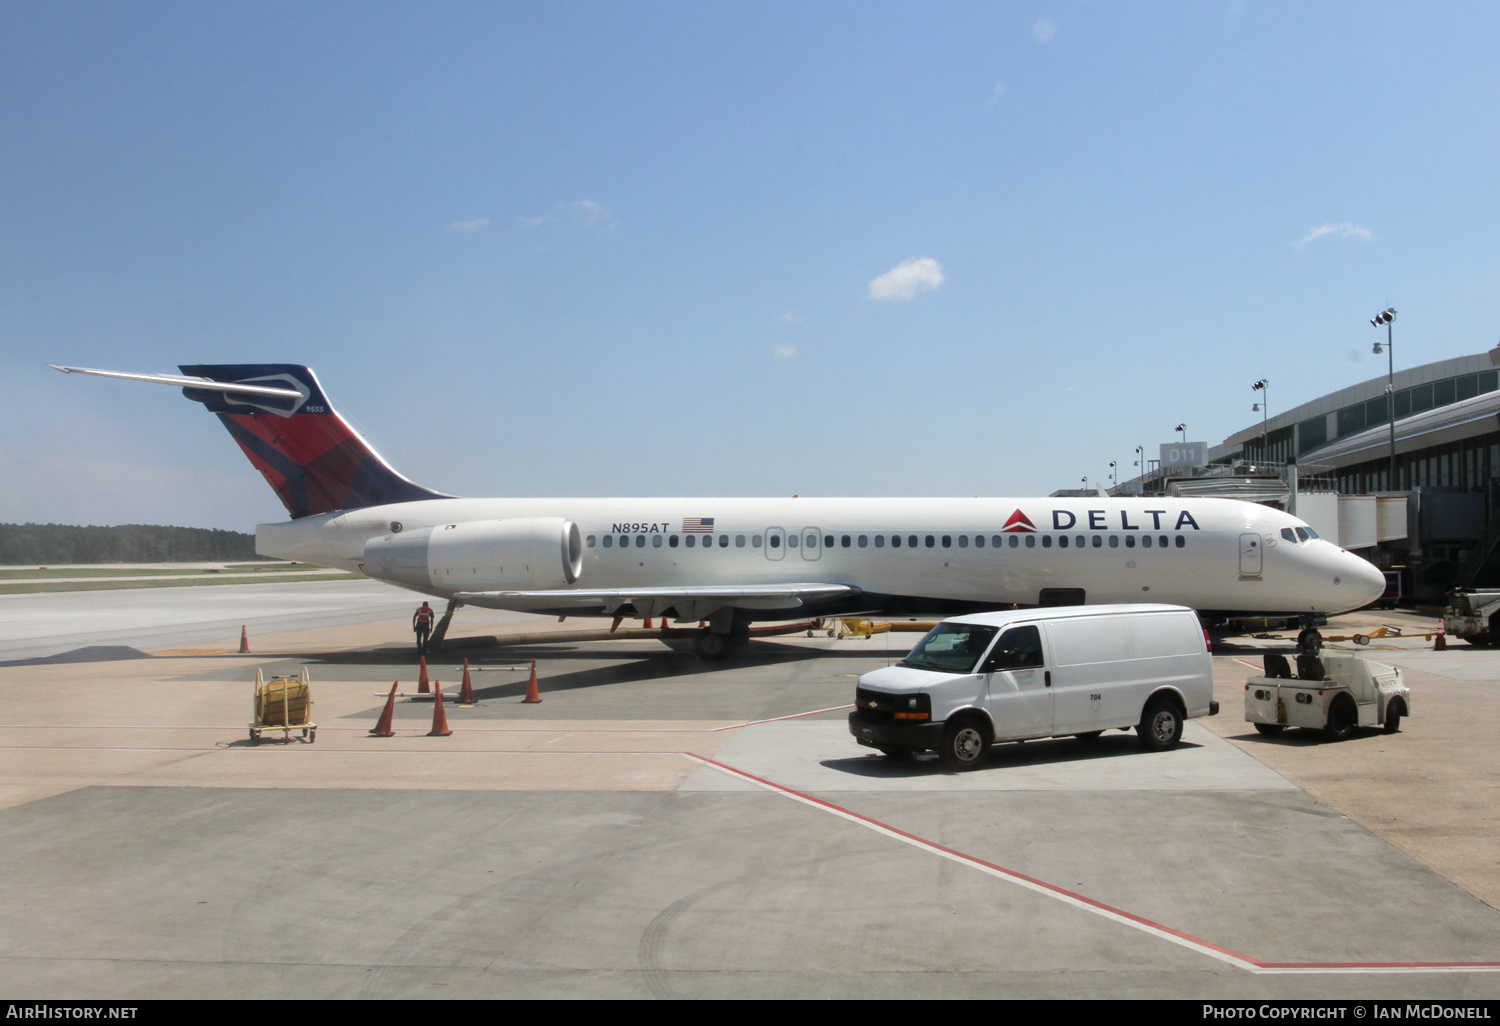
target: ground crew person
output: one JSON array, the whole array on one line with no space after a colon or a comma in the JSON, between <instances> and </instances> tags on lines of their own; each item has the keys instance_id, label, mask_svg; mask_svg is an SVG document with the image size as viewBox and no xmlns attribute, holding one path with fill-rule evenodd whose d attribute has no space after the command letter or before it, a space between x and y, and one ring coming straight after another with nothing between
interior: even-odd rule
<instances>
[{"instance_id":1,"label":"ground crew person","mask_svg":"<svg viewBox=\"0 0 1500 1026\"><path fill-rule=\"evenodd\" d=\"M413 617L413 628L417 638L418 655L425 655L427 642L433 626L434 612L425 600L421 607L416 610Z\"/></svg>"}]
</instances>

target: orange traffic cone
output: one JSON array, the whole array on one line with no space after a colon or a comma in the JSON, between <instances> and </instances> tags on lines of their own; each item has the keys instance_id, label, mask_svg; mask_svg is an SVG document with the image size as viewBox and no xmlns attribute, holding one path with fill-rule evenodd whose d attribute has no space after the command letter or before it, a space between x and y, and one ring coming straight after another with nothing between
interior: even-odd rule
<instances>
[{"instance_id":1,"label":"orange traffic cone","mask_svg":"<svg viewBox=\"0 0 1500 1026\"><path fill-rule=\"evenodd\" d=\"M247 628L242 624L242 635L239 649L239 653L244 654L248 654L250 651L248 643Z\"/></svg>"},{"instance_id":2,"label":"orange traffic cone","mask_svg":"<svg viewBox=\"0 0 1500 1026\"><path fill-rule=\"evenodd\" d=\"M644 621L644 629L653 629L652 618L648 617Z\"/></svg>"},{"instance_id":3,"label":"orange traffic cone","mask_svg":"<svg viewBox=\"0 0 1500 1026\"><path fill-rule=\"evenodd\" d=\"M386 703L376 725L370 732L371 736L390 737L394 735L392 725L396 691L399 683L394 682Z\"/></svg>"},{"instance_id":4,"label":"orange traffic cone","mask_svg":"<svg viewBox=\"0 0 1500 1026\"><path fill-rule=\"evenodd\" d=\"M428 673L425 661L425 656L419 658L419 669L418 694L425 694L431 693L428 677Z\"/></svg>"},{"instance_id":5,"label":"orange traffic cone","mask_svg":"<svg viewBox=\"0 0 1500 1026\"><path fill-rule=\"evenodd\" d=\"M1446 651L1446 638L1445 625L1440 622L1434 641L1433 651Z\"/></svg>"},{"instance_id":6,"label":"orange traffic cone","mask_svg":"<svg viewBox=\"0 0 1500 1026\"><path fill-rule=\"evenodd\" d=\"M460 694L458 702L460 706L471 706L475 704L472 688L470 670L467 658L464 658L463 675Z\"/></svg>"},{"instance_id":7,"label":"orange traffic cone","mask_svg":"<svg viewBox=\"0 0 1500 1026\"><path fill-rule=\"evenodd\" d=\"M532 660L530 679L528 683L527 693L523 703L539 703L543 700L540 698L536 667L536 659Z\"/></svg>"},{"instance_id":8,"label":"orange traffic cone","mask_svg":"<svg viewBox=\"0 0 1500 1026\"><path fill-rule=\"evenodd\" d=\"M449 736L452 732L448 725L443 705L440 682L435 686L434 711L432 727L427 736Z\"/></svg>"}]
</instances>

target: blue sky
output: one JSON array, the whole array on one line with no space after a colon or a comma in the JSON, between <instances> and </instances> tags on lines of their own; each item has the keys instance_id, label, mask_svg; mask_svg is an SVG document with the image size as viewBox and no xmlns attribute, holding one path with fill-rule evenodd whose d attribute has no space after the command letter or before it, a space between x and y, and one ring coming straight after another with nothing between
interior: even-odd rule
<instances>
[{"instance_id":1,"label":"blue sky","mask_svg":"<svg viewBox=\"0 0 1500 1026\"><path fill-rule=\"evenodd\" d=\"M423 484L463 495L1027 495L1098 480L1188 424L1188 436L1213 442L1253 421L1251 381L1270 378L1272 413L1385 371L1368 317L1393 304L1398 367L1486 349L1500 341L1500 6L1477 4L326 3L7 3L0 6L0 371L10 386L0 414L0 521L170 523L243 529L285 513L213 418L169 388L58 376L44 362L161 372L184 362L296 361L314 366L331 398L397 469Z\"/></svg>"}]
</instances>

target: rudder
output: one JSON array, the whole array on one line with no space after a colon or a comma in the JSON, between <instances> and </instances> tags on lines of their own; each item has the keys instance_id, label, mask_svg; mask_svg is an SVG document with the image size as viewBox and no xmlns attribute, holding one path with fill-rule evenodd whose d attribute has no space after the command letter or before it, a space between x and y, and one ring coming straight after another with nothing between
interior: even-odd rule
<instances>
[{"instance_id":1,"label":"rudder","mask_svg":"<svg viewBox=\"0 0 1500 1026\"><path fill-rule=\"evenodd\" d=\"M181 365L183 374L223 382L260 384L292 389L302 394L300 399L244 395L185 387L182 394L213 411L280 498L294 519L311 515L399 502L452 497L415 484L395 471L334 410L309 367L287 364L251 364L243 365Z\"/></svg>"}]
</instances>

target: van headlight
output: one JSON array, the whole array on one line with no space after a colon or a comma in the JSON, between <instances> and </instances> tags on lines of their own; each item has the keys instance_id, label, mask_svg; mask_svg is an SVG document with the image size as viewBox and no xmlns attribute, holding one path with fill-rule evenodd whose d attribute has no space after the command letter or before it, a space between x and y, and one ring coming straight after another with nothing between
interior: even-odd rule
<instances>
[{"instance_id":1,"label":"van headlight","mask_svg":"<svg viewBox=\"0 0 1500 1026\"><path fill-rule=\"evenodd\" d=\"M929 721L931 717L931 700L929 694L921 693L916 695L909 696L904 708L899 707L894 713L894 719L901 721Z\"/></svg>"}]
</instances>

